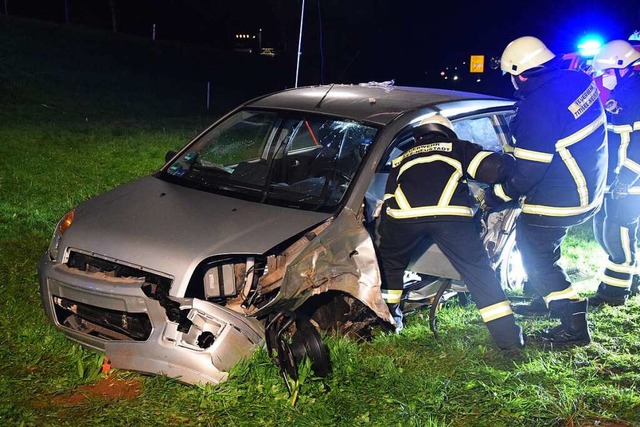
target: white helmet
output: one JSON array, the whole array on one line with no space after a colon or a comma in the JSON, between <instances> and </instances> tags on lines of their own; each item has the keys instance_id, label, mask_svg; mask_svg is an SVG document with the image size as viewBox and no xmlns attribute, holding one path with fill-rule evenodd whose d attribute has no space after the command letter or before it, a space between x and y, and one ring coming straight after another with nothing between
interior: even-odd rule
<instances>
[{"instance_id":1,"label":"white helmet","mask_svg":"<svg viewBox=\"0 0 640 427\"><path fill-rule=\"evenodd\" d=\"M453 125L449 119L439 114L435 114L422 118L412 130L414 137L417 139L422 136L429 133L439 133L448 137L457 138Z\"/></svg>"},{"instance_id":2,"label":"white helmet","mask_svg":"<svg viewBox=\"0 0 640 427\"><path fill-rule=\"evenodd\" d=\"M514 75L518 75L527 70L538 67L555 57L554 53L550 51L542 41L535 37L529 36L525 36L517 39L508 44L501 57L500 64L503 74L508 73Z\"/></svg>"},{"instance_id":3,"label":"white helmet","mask_svg":"<svg viewBox=\"0 0 640 427\"><path fill-rule=\"evenodd\" d=\"M594 57L592 61L592 66L597 75L602 74L603 70L613 68L622 69L627 67L640 60L640 53L631 44L624 40L614 40L605 44L601 49Z\"/></svg>"}]
</instances>

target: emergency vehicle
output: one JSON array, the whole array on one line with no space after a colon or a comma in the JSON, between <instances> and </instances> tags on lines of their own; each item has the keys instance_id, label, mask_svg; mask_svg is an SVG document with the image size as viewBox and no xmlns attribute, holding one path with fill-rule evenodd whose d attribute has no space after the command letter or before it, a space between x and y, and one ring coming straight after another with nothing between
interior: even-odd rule
<instances>
[{"instance_id":1,"label":"emergency vehicle","mask_svg":"<svg viewBox=\"0 0 640 427\"><path fill-rule=\"evenodd\" d=\"M598 51L601 46L600 42L595 39L586 39L578 45L579 50L562 55L563 62L562 67L569 69L577 69L592 75L591 64L592 58ZM594 80L600 92L600 98L604 103L608 99L610 90L602 86L602 77L597 75ZM628 40L636 50L640 51L640 31L636 31L630 36ZM640 71L640 65L637 65L633 68Z\"/></svg>"}]
</instances>

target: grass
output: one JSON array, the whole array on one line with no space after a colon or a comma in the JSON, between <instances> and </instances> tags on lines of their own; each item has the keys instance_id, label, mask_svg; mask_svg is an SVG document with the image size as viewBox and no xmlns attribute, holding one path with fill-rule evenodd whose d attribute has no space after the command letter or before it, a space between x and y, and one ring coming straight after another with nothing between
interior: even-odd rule
<instances>
[{"instance_id":1,"label":"grass","mask_svg":"<svg viewBox=\"0 0 640 427\"><path fill-rule=\"evenodd\" d=\"M110 72L111 62L94 51L76 48L74 58L95 66L78 69L75 83L66 79L39 81L36 76L71 67L63 55L50 51L37 74L17 72L28 68L37 61L25 52L36 52L48 38L72 50L76 39L103 44L109 56L119 49L145 50L150 47L141 42L109 44L111 36L33 22L4 20L0 29L0 47L3 58L0 88L9 89L11 96L0 99L0 374L0 425L45 426L147 426L168 425L203 426L500 426L640 426L640 338L637 327L640 317L640 297L632 298L625 307L599 309L589 314L594 343L584 348L550 349L535 340L519 355L505 354L494 348L476 309L452 304L438 314L439 341L432 337L425 314L411 314L401 335L378 334L368 343L337 337L326 337L334 370L327 378L315 378L307 365L301 366L301 378L292 397L264 349L233 369L227 382L219 385L187 386L161 376L144 376L120 370L101 372L104 356L71 343L48 323L41 306L35 267L60 216L78 202L154 170L161 164L166 151L180 147L213 119L213 113L193 108L169 108L167 100L141 96L142 105L133 101L119 71ZM571 231L564 248L562 263L573 271L581 293L592 293L603 254L591 237L590 222ZM124 90L89 91L94 71L100 83L110 74ZM528 334L555 323L542 319L518 319ZM168 64L177 50L174 45L160 51ZM176 90L176 105L188 105L189 95ZM40 100L56 98L56 110L40 106ZM136 82L138 93L154 93L142 80ZM176 69L166 71L177 81L181 79ZM83 95L82 108L73 101ZM121 55L135 57L135 52L123 51Z\"/></svg>"}]
</instances>

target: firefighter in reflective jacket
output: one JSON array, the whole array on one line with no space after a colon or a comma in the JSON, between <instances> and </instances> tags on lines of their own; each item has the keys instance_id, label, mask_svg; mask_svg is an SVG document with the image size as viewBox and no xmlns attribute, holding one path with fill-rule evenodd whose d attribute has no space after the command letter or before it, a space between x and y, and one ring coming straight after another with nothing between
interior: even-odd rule
<instances>
[{"instance_id":1,"label":"firefighter in reflective jacket","mask_svg":"<svg viewBox=\"0 0 640 427\"><path fill-rule=\"evenodd\" d=\"M511 124L516 162L515 174L503 183L496 185L485 193L485 203L490 207L525 195L522 212L516 223L516 241L529 282L543 298L545 305L560 317L560 325L541 331L542 338L552 343L576 345L584 345L590 342L590 334L587 322L587 300L578 295L564 270L558 263L561 256L561 245L570 228L587 220L599 209L604 195L607 160L606 118L596 85L588 75L581 71L560 69L558 59L538 38L526 36L512 41L505 49L501 58L501 69L509 74L519 100L516 113ZM519 313L518 307L513 310Z\"/></svg>"},{"instance_id":2,"label":"firefighter in reflective jacket","mask_svg":"<svg viewBox=\"0 0 640 427\"><path fill-rule=\"evenodd\" d=\"M593 59L592 66L597 76L602 75L602 85L611 91L606 106L608 112L609 160L608 180L609 190L605 196L604 205L594 218L594 235L608 257L596 294L589 298L589 306L605 305L623 305L629 295L636 266L636 236L640 214L640 137L640 72L634 70L634 64L640 64L640 54L629 42L622 40L615 40L606 44Z\"/></svg>"},{"instance_id":3,"label":"firefighter in reflective jacket","mask_svg":"<svg viewBox=\"0 0 640 427\"><path fill-rule=\"evenodd\" d=\"M435 242L459 273L467 286L480 312L482 318L499 348L504 349L522 348L524 344L522 329L516 325L513 313L490 262L481 240L477 226L473 220L476 203L469 190L467 178L493 184L507 176L507 172L514 163L514 157L483 150L481 146L457 138L450 121L439 115L433 115L421 121L413 130L415 144L401 156L392 161L392 169L387 182L379 232L380 238L378 247L383 275L383 296L396 322L396 330L401 329L403 320L399 305L403 287L403 275L409 263L412 251L426 238Z\"/></svg>"}]
</instances>

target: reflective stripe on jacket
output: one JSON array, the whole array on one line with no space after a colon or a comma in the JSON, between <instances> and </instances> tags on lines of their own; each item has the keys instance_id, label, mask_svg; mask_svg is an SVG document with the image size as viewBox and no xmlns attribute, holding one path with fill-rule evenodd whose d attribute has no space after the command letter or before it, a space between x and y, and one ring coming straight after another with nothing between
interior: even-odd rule
<instances>
[{"instance_id":1,"label":"reflective stripe on jacket","mask_svg":"<svg viewBox=\"0 0 640 427\"><path fill-rule=\"evenodd\" d=\"M402 155L392 161L392 170L388 179L384 196L387 215L395 219L416 221L443 220L459 220L468 219L474 215L476 203L469 190L467 179L473 179L488 183L494 183L504 179L512 168L514 161L512 156L483 150L481 146L467 141L455 139L446 139L438 133L425 139L421 139L419 144L408 150Z\"/></svg>"},{"instance_id":2,"label":"reflective stripe on jacket","mask_svg":"<svg viewBox=\"0 0 640 427\"><path fill-rule=\"evenodd\" d=\"M597 87L584 72L554 69L530 78L521 91L523 99L518 104L518 109L511 126L515 144L516 173L505 182L494 186L494 194L506 202L522 195L526 196L522 212L524 220L535 224L565 226L579 223L590 217L599 208L604 195L607 164L606 116L598 95Z\"/></svg>"},{"instance_id":3,"label":"reflective stripe on jacket","mask_svg":"<svg viewBox=\"0 0 640 427\"><path fill-rule=\"evenodd\" d=\"M611 105L609 116L610 122L607 127L609 134L609 153L610 157L608 182L611 183L617 174L621 181L627 184L631 184L628 191L630 195L640 195L640 155L640 73L636 71L631 76L620 79L617 86L610 94L610 99L607 105Z\"/></svg>"}]
</instances>

